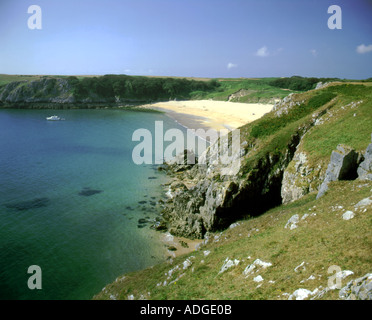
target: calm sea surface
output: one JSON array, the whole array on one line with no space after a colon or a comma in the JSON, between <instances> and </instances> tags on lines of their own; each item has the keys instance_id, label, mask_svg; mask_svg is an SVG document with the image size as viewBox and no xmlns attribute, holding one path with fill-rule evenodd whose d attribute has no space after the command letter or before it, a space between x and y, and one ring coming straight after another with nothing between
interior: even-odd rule
<instances>
[{"instance_id":1,"label":"calm sea surface","mask_svg":"<svg viewBox=\"0 0 372 320\"><path fill-rule=\"evenodd\" d=\"M133 148L140 143L132 141L132 134L136 129L145 128L153 132L155 120L163 120L164 130L174 128L186 130L163 114L116 110L0 110L0 299L90 299L106 285L124 273L144 268L164 260L164 248L160 240L160 234L150 229L148 225L142 228L137 227L140 218L153 219L158 213L153 204L164 194L161 185L168 179L152 165L135 165L132 159ZM30 290L26 284L30 276L27 272L30 265L38 265L42 271L42 290ZM64 117L65 121L45 121L46 117L55 114Z\"/></svg>"}]
</instances>

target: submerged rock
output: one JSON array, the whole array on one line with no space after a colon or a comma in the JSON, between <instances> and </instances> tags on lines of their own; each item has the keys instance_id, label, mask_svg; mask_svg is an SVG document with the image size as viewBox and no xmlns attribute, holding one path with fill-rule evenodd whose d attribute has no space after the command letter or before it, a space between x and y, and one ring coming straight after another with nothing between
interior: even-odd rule
<instances>
[{"instance_id":1,"label":"submerged rock","mask_svg":"<svg viewBox=\"0 0 372 320\"><path fill-rule=\"evenodd\" d=\"M82 189L83 190L79 192L80 197L81 196L91 196L95 194L97 194L103 192L102 190L91 189L88 187L86 187Z\"/></svg>"},{"instance_id":2,"label":"submerged rock","mask_svg":"<svg viewBox=\"0 0 372 320\"><path fill-rule=\"evenodd\" d=\"M21 211L37 208L46 207L49 203L50 202L48 198L44 197L45 198L36 198L32 200L13 203L5 204L5 208L6 207L10 209L15 209Z\"/></svg>"}]
</instances>

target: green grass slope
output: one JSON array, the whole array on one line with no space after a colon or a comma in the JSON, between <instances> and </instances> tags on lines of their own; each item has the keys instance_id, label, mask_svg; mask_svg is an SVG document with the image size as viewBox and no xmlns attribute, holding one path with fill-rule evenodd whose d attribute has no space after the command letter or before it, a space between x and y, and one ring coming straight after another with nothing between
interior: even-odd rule
<instances>
[{"instance_id":1,"label":"green grass slope","mask_svg":"<svg viewBox=\"0 0 372 320\"><path fill-rule=\"evenodd\" d=\"M372 271L372 205L356 208L355 204L372 194L372 182L354 180L333 183L329 193L319 200L315 200L315 194L310 194L295 202L275 208L258 217L238 222L236 227L214 234L210 234L208 243L202 246L199 250L141 271L134 272L118 278L115 282L106 286L94 299L126 299L133 295L134 299L246 299L285 300L298 289L303 288L317 293L313 297L319 299L338 299L339 289L323 290L333 284L332 279L335 275L334 270L349 270L355 273L342 280L341 286L345 286L349 280L360 277ZM258 266L247 276L243 271L257 259L272 265L265 268ZM295 229L285 228L288 221L296 213L300 219ZM345 220L341 217L348 209L356 213L352 220ZM221 269L227 259L235 261L234 265L221 273ZM263 280L257 283L257 276L261 276Z\"/></svg>"}]
</instances>

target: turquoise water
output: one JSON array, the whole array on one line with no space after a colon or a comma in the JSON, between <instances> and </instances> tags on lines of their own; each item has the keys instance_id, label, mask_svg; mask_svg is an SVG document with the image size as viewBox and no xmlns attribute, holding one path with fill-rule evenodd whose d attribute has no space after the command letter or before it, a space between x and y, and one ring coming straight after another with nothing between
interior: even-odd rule
<instances>
[{"instance_id":1,"label":"turquoise water","mask_svg":"<svg viewBox=\"0 0 372 320\"><path fill-rule=\"evenodd\" d=\"M124 273L150 266L164 259L164 248L158 233L150 229L148 225L142 228L138 228L138 220L145 217L152 219L158 214L154 204L163 194L162 184L168 179L152 165L135 165L132 160L132 150L139 142L132 142L132 133L139 128L146 128L154 132L154 120L162 120L165 128L176 128L185 130L163 114L116 110L61 110L52 112L48 110L0 110L0 299L90 299L106 285ZM39 265L42 271L42 290L30 290L26 284L30 276L26 271L30 265ZM51 122L44 118L55 113L67 120Z\"/></svg>"}]
</instances>

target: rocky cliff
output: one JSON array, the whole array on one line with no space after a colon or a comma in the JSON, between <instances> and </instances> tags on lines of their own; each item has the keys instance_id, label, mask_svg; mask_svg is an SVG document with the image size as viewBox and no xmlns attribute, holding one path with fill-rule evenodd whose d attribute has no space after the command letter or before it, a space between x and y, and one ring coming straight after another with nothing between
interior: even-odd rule
<instances>
[{"instance_id":1,"label":"rocky cliff","mask_svg":"<svg viewBox=\"0 0 372 320\"><path fill-rule=\"evenodd\" d=\"M67 78L58 78L45 76L37 80L27 81L17 81L11 82L0 88L0 105L3 107L26 108L84 108L99 107L103 105L111 105L115 102L111 99L104 99L95 95L90 95L90 97L83 99L77 99L74 95L74 83Z\"/></svg>"},{"instance_id":2,"label":"rocky cliff","mask_svg":"<svg viewBox=\"0 0 372 320\"><path fill-rule=\"evenodd\" d=\"M269 209L282 203L294 201L311 192L317 192L325 177L330 154L335 149L334 140L338 143L346 141L350 142L357 141L356 148L361 145L364 149L369 142L369 138L372 121L370 111L370 102L357 99L368 93L368 88L358 88L358 92L342 85L331 85L326 88L314 90L303 94L292 94L276 104L273 111L255 122L240 128L241 137L240 148L236 155L240 160L240 167L234 175L221 175L222 165L215 161L218 148L212 146L207 150L210 160L204 165L197 164L181 170L174 164L167 169L174 178L167 191L169 198L164 207L162 227L166 226L172 234L194 238L201 238L208 232L225 228L238 219L259 215ZM324 146L319 146L319 150L312 152L309 146L313 136L324 130L338 131L345 119L356 123L361 120L371 125L357 138L353 126L343 128L343 135L338 138L331 135L329 139L325 136ZM360 111L358 119L354 113ZM350 112L355 117L350 119Z\"/></svg>"}]
</instances>

